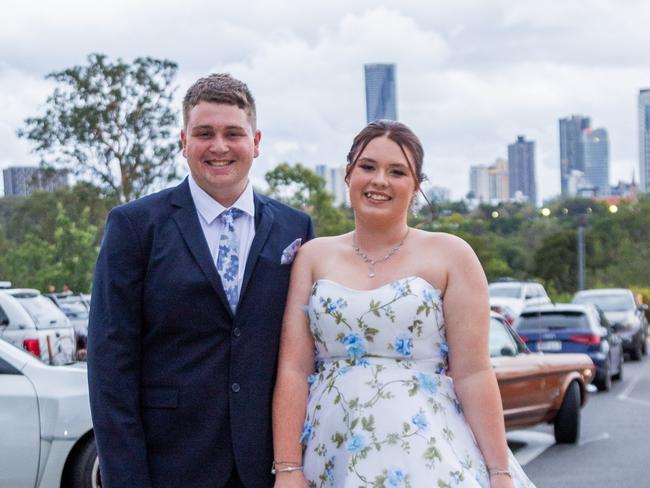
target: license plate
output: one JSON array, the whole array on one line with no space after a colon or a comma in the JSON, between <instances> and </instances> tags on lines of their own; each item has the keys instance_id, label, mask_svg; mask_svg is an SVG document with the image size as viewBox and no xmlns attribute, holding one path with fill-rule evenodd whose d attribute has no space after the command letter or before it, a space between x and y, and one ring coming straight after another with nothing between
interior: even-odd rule
<instances>
[{"instance_id":1,"label":"license plate","mask_svg":"<svg viewBox=\"0 0 650 488\"><path fill-rule=\"evenodd\" d=\"M543 351L561 351L562 347L562 345L561 341L542 341L537 343L537 346L538 350Z\"/></svg>"}]
</instances>

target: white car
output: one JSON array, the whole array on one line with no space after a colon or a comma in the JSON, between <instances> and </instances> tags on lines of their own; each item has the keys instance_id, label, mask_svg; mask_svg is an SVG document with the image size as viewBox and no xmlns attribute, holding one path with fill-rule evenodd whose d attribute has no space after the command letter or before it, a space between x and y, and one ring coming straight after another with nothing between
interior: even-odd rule
<instances>
[{"instance_id":1,"label":"white car","mask_svg":"<svg viewBox=\"0 0 650 488\"><path fill-rule=\"evenodd\" d=\"M57 488L62 486L73 488L93 488L101 486L89 405L86 368L84 363L67 366L53 366L45 364L30 354L0 339L0 487L14 487Z\"/></svg>"},{"instance_id":2,"label":"white car","mask_svg":"<svg viewBox=\"0 0 650 488\"><path fill-rule=\"evenodd\" d=\"M76 344L74 328L69 320L65 315L52 301L41 295L38 290L30 289L5 289L0 292L0 338L5 340L32 353L46 363L55 365L68 364L74 362L76 357Z\"/></svg>"},{"instance_id":3,"label":"white car","mask_svg":"<svg viewBox=\"0 0 650 488\"><path fill-rule=\"evenodd\" d=\"M489 284L489 301L492 310L498 313L504 313L504 310L509 309L513 319L518 317L526 307L539 305L550 304L551 301L543 286L537 282L519 281L504 281Z\"/></svg>"}]
</instances>

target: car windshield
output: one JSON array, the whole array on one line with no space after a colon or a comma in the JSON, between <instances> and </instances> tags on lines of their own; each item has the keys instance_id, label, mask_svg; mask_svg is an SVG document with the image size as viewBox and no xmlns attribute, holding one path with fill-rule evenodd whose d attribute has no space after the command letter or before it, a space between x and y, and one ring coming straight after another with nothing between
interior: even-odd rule
<instances>
[{"instance_id":1,"label":"car windshield","mask_svg":"<svg viewBox=\"0 0 650 488\"><path fill-rule=\"evenodd\" d=\"M76 299L59 299L59 303L60 307L68 317L74 318L87 319L88 317L88 310L86 304L82 300Z\"/></svg>"},{"instance_id":2,"label":"car windshield","mask_svg":"<svg viewBox=\"0 0 650 488\"><path fill-rule=\"evenodd\" d=\"M566 312L530 313L525 313L521 315L516 326L517 331L533 330L564 329L590 329L589 321L586 315L582 312L572 312L568 311Z\"/></svg>"},{"instance_id":3,"label":"car windshield","mask_svg":"<svg viewBox=\"0 0 650 488\"><path fill-rule=\"evenodd\" d=\"M513 285L489 285L489 296L492 297L515 298L520 298L521 294L521 286Z\"/></svg>"},{"instance_id":4,"label":"car windshield","mask_svg":"<svg viewBox=\"0 0 650 488\"><path fill-rule=\"evenodd\" d=\"M513 353L508 355L514 356L517 350L516 345L503 323L492 317L490 321L489 344L490 357L499 357L504 355L504 350L507 349Z\"/></svg>"},{"instance_id":5,"label":"car windshield","mask_svg":"<svg viewBox=\"0 0 650 488\"><path fill-rule=\"evenodd\" d=\"M635 310L635 304L633 298L627 294L585 294L576 296L573 301L575 303L585 303L598 305L604 312L613 312Z\"/></svg>"},{"instance_id":6,"label":"car windshield","mask_svg":"<svg viewBox=\"0 0 650 488\"><path fill-rule=\"evenodd\" d=\"M14 296L33 319L36 324L37 328L60 327L66 326L66 318L62 311L50 300L41 295L27 294L16 294Z\"/></svg>"}]
</instances>

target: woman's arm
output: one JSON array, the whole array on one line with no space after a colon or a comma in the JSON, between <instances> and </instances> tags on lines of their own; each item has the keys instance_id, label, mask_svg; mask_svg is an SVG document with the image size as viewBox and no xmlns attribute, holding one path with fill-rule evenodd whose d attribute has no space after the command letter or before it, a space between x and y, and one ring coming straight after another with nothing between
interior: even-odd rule
<instances>
[{"instance_id":1,"label":"woman's arm","mask_svg":"<svg viewBox=\"0 0 650 488\"><path fill-rule=\"evenodd\" d=\"M313 283L312 270L309 257L311 242L301 248L293 264L290 284L282 329L277 376L272 405L274 457L276 463L289 463L295 466L302 466L302 447L300 442L305 416L308 393L308 377L314 370L314 343L309 327L305 306L309 300ZM287 487L291 486L306 487L307 484L300 470L276 473L276 487ZM280 465L281 468L289 465Z\"/></svg>"},{"instance_id":2,"label":"woman's arm","mask_svg":"<svg viewBox=\"0 0 650 488\"><path fill-rule=\"evenodd\" d=\"M490 312L486 277L476 255L468 244L457 238L451 237L448 248L450 265L444 299L444 311L449 351L450 375L454 382L454 386L466 418L474 434L487 466L491 470L509 469L507 445L501 399L489 355L488 341ZM512 487L512 480L505 475L491 476L491 487Z\"/></svg>"}]
</instances>

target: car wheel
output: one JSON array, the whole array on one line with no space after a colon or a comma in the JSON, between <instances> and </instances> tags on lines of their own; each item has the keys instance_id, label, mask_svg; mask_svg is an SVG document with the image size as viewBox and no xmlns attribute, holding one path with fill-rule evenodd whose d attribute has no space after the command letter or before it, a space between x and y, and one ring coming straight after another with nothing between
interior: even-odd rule
<instances>
[{"instance_id":1,"label":"car wheel","mask_svg":"<svg viewBox=\"0 0 650 488\"><path fill-rule=\"evenodd\" d=\"M635 346L631 354L631 359L635 361L639 361L642 359L643 353L643 345L641 340L639 340L635 345Z\"/></svg>"},{"instance_id":2,"label":"car wheel","mask_svg":"<svg viewBox=\"0 0 650 488\"><path fill-rule=\"evenodd\" d=\"M580 387L577 381L572 381L567 389L562 404L554 420L554 434L556 442L560 444L575 443L578 441L580 429Z\"/></svg>"},{"instance_id":3,"label":"car wheel","mask_svg":"<svg viewBox=\"0 0 650 488\"><path fill-rule=\"evenodd\" d=\"M99 471L99 464L94 437L90 436L73 453L74 456L66 467L63 477L61 487L64 488L101 488L101 479Z\"/></svg>"},{"instance_id":4,"label":"car wheel","mask_svg":"<svg viewBox=\"0 0 650 488\"><path fill-rule=\"evenodd\" d=\"M624 360L622 352L621 351L619 362L619 366L617 374L613 375L612 376L612 380L614 380L619 381L623 379L623 374Z\"/></svg>"},{"instance_id":5,"label":"car wheel","mask_svg":"<svg viewBox=\"0 0 650 488\"><path fill-rule=\"evenodd\" d=\"M604 373L601 379L594 383L596 387L599 391L609 391L612 385L611 368L611 358L609 358L604 369Z\"/></svg>"},{"instance_id":6,"label":"car wheel","mask_svg":"<svg viewBox=\"0 0 650 488\"><path fill-rule=\"evenodd\" d=\"M644 337L643 341L642 342L642 354L645 356L647 356L648 352L647 343L647 338Z\"/></svg>"}]
</instances>

